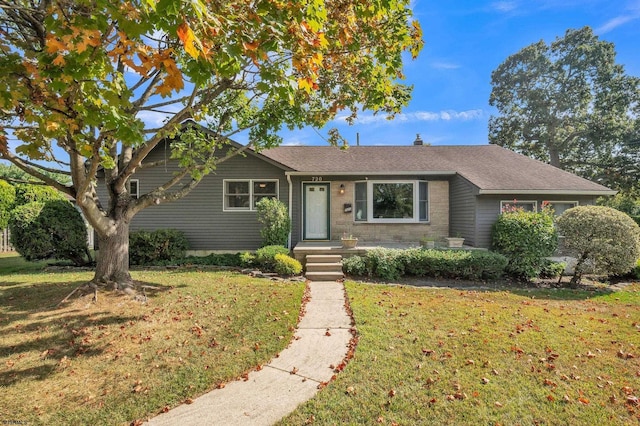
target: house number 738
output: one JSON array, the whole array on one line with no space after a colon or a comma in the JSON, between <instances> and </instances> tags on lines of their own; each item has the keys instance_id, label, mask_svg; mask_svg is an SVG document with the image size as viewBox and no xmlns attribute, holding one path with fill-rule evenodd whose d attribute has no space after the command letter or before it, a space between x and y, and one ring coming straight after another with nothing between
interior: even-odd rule
<instances>
[{"instance_id":1,"label":"house number 738","mask_svg":"<svg viewBox=\"0 0 640 426\"><path fill-rule=\"evenodd\" d=\"M313 177L310 179L314 182L318 182L323 180L323 178L321 177L315 176L317 177Z\"/></svg>"}]
</instances>

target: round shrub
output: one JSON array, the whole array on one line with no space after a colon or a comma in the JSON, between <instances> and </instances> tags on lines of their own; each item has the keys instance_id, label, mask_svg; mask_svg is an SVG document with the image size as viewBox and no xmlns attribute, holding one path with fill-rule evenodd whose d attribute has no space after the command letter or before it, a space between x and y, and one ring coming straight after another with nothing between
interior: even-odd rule
<instances>
[{"instance_id":1,"label":"round shrub","mask_svg":"<svg viewBox=\"0 0 640 426\"><path fill-rule=\"evenodd\" d=\"M259 221L263 226L260 231L261 236L263 240L263 246L277 245L286 246L288 242L288 238L290 231L291 223L286 205L280 201L274 198L262 198L256 205L258 223Z\"/></svg>"},{"instance_id":2,"label":"round shrub","mask_svg":"<svg viewBox=\"0 0 640 426\"><path fill-rule=\"evenodd\" d=\"M287 276L294 275L299 275L302 271L302 267L301 263L297 260L287 255L278 253L274 256L275 265L274 269L276 273Z\"/></svg>"},{"instance_id":3,"label":"round shrub","mask_svg":"<svg viewBox=\"0 0 640 426\"><path fill-rule=\"evenodd\" d=\"M80 214L70 202L61 200L45 202L31 202L18 207L13 210L10 222L11 241L16 250L28 261L46 259L63 259L72 261L76 265L83 265L91 261L87 245L87 233L86 226Z\"/></svg>"},{"instance_id":4,"label":"round shrub","mask_svg":"<svg viewBox=\"0 0 640 426\"><path fill-rule=\"evenodd\" d=\"M269 271L275 271L275 256L278 254L288 255L290 250L285 247L277 245L271 245L260 248L256 251L255 256L255 261L259 267Z\"/></svg>"},{"instance_id":5,"label":"round shrub","mask_svg":"<svg viewBox=\"0 0 640 426\"><path fill-rule=\"evenodd\" d=\"M65 195L59 191L51 187L42 185L23 184L19 184L15 186L16 200L16 204L21 205L33 202L61 201L66 200Z\"/></svg>"},{"instance_id":6,"label":"round shrub","mask_svg":"<svg viewBox=\"0 0 640 426\"><path fill-rule=\"evenodd\" d=\"M188 241L183 232L175 229L157 229L159 230L149 231L141 230L130 233L129 240L130 261L132 264L143 265L179 259L184 257L186 251L189 247Z\"/></svg>"},{"instance_id":7,"label":"round shrub","mask_svg":"<svg viewBox=\"0 0 640 426\"><path fill-rule=\"evenodd\" d=\"M558 231L565 237L565 246L577 259L574 275L571 280L572 285L578 285L587 264L591 265L596 273L623 274L631 270L640 256L640 227L626 214L612 208L601 206L578 206L564 212L557 220Z\"/></svg>"},{"instance_id":8,"label":"round shrub","mask_svg":"<svg viewBox=\"0 0 640 426\"><path fill-rule=\"evenodd\" d=\"M557 232L554 226L552 212L546 209L541 212L511 211L502 213L494 224L492 231L492 244L495 251L504 255L508 258L509 262L506 269L508 273L516 277L528 280L539 276L545 263L544 258L552 255L557 248L558 240Z\"/></svg>"}]
</instances>

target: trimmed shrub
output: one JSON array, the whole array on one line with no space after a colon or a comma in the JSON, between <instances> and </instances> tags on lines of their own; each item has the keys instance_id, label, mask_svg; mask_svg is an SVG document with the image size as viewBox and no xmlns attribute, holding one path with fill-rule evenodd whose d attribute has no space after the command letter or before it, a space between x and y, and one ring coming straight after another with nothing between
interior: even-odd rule
<instances>
[{"instance_id":1,"label":"trimmed shrub","mask_svg":"<svg viewBox=\"0 0 640 426\"><path fill-rule=\"evenodd\" d=\"M558 236L553 221L553 216L550 210L545 209L541 212L514 211L502 213L494 224L492 231L492 244L495 251L504 255L508 258L507 273L519 278L529 280L540 275L544 262L544 258L553 255L558 245Z\"/></svg>"},{"instance_id":2,"label":"trimmed shrub","mask_svg":"<svg viewBox=\"0 0 640 426\"><path fill-rule=\"evenodd\" d=\"M278 254L288 255L290 250L285 247L278 245L271 245L260 248L256 251L255 256L255 261L259 267L269 271L275 271L275 256Z\"/></svg>"},{"instance_id":3,"label":"trimmed shrub","mask_svg":"<svg viewBox=\"0 0 640 426\"><path fill-rule=\"evenodd\" d=\"M485 251L446 250L414 248L403 250L378 248L367 252L365 257L355 256L343 260L343 271L349 275L367 275L387 280L397 279L405 274L420 277L426 277L477 280L482 279L497 279L503 275L508 261L506 257L497 253Z\"/></svg>"},{"instance_id":4,"label":"trimmed shrub","mask_svg":"<svg viewBox=\"0 0 640 426\"><path fill-rule=\"evenodd\" d=\"M65 200L41 202L32 202L17 207L13 210L9 226L11 233L11 241L16 250L28 261L48 259L70 260L76 265L83 265L91 261L87 245L87 233L86 226L80 214L71 203Z\"/></svg>"},{"instance_id":5,"label":"trimmed shrub","mask_svg":"<svg viewBox=\"0 0 640 426\"><path fill-rule=\"evenodd\" d=\"M259 221L263 226L260 231L263 241L262 246L268 246L275 245L286 246L288 242L288 238L291 227L291 223L286 205L280 201L274 198L262 198L256 205L258 223Z\"/></svg>"},{"instance_id":6,"label":"trimmed shrub","mask_svg":"<svg viewBox=\"0 0 640 426\"><path fill-rule=\"evenodd\" d=\"M143 230L130 233L129 240L130 262L137 265L147 265L164 261L170 261L183 258L187 249L189 248L188 242L183 232L173 229L160 229L153 231L147 231Z\"/></svg>"},{"instance_id":7,"label":"trimmed shrub","mask_svg":"<svg viewBox=\"0 0 640 426\"><path fill-rule=\"evenodd\" d=\"M363 276L367 274L367 268L365 260L363 257L356 255L350 257L344 258L342 261L343 272L348 275L355 276Z\"/></svg>"},{"instance_id":8,"label":"trimmed shrub","mask_svg":"<svg viewBox=\"0 0 640 426\"><path fill-rule=\"evenodd\" d=\"M274 256L275 266L274 268L276 273L287 276L294 275L299 275L302 271L302 267L301 263L297 260L287 255L278 253Z\"/></svg>"},{"instance_id":9,"label":"trimmed shrub","mask_svg":"<svg viewBox=\"0 0 640 426\"><path fill-rule=\"evenodd\" d=\"M404 275L404 260L402 256L403 249L395 249L375 248L366 252L366 257L367 268L370 274L379 278L386 280L394 280Z\"/></svg>"},{"instance_id":10,"label":"trimmed shrub","mask_svg":"<svg viewBox=\"0 0 640 426\"><path fill-rule=\"evenodd\" d=\"M10 213L14 206L16 200L15 189L12 185L0 179L0 230L5 229L8 225L10 217Z\"/></svg>"},{"instance_id":11,"label":"trimmed shrub","mask_svg":"<svg viewBox=\"0 0 640 426\"><path fill-rule=\"evenodd\" d=\"M586 265L590 263L596 273L619 274L625 274L633 268L640 256L640 227L626 214L612 208L601 206L578 206L564 212L557 220L558 230L565 238L564 245L577 259L574 275L571 280L571 285L579 284Z\"/></svg>"}]
</instances>

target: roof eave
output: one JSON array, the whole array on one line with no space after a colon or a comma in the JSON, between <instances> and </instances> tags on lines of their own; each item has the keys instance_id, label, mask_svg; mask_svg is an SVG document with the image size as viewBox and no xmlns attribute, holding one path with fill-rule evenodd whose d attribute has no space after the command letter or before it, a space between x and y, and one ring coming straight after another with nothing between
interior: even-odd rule
<instances>
[{"instance_id":1,"label":"roof eave","mask_svg":"<svg viewBox=\"0 0 640 426\"><path fill-rule=\"evenodd\" d=\"M375 176L396 176L411 175L440 176L452 176L457 173L454 171L426 171L414 170L412 171L338 171L291 171L285 172L286 175L295 176L308 176L312 175L335 176L352 176L350 175L358 176L362 175Z\"/></svg>"},{"instance_id":2,"label":"roof eave","mask_svg":"<svg viewBox=\"0 0 640 426\"><path fill-rule=\"evenodd\" d=\"M552 190L536 189L492 189L480 189L478 193L480 195L499 195L516 194L535 195L539 194L550 195L573 195L580 196L578 195L587 196L611 196L617 194L618 191L608 189L598 190L568 190L556 189Z\"/></svg>"}]
</instances>

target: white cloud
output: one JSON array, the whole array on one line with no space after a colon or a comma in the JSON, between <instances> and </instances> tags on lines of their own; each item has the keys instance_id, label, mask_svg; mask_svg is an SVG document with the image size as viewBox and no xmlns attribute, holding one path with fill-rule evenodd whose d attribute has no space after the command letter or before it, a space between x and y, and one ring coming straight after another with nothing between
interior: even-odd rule
<instances>
[{"instance_id":1,"label":"white cloud","mask_svg":"<svg viewBox=\"0 0 640 426\"><path fill-rule=\"evenodd\" d=\"M354 122L354 124L359 125L378 124L387 122L393 124L398 122L407 123L417 122L454 121L467 121L481 119L485 116L482 109L474 109L465 111L445 110L437 112L427 111L420 111L397 114L393 120L389 120L387 114L379 114L375 115L371 113L360 114ZM345 122L349 114L344 114L335 118L333 122Z\"/></svg>"},{"instance_id":2,"label":"white cloud","mask_svg":"<svg viewBox=\"0 0 640 426\"><path fill-rule=\"evenodd\" d=\"M437 69L449 70L452 69L457 69L461 67L460 65L448 62L433 62L432 64L431 62L431 67Z\"/></svg>"},{"instance_id":3,"label":"white cloud","mask_svg":"<svg viewBox=\"0 0 640 426\"><path fill-rule=\"evenodd\" d=\"M619 16L611 19L601 26L595 29L596 34L604 34L611 31L616 28L640 17L640 16L636 15L635 16L631 15L625 15Z\"/></svg>"},{"instance_id":4,"label":"white cloud","mask_svg":"<svg viewBox=\"0 0 640 426\"><path fill-rule=\"evenodd\" d=\"M499 1L491 4L492 9L496 11L504 13L514 11L517 7L517 2L513 1Z\"/></svg>"}]
</instances>

